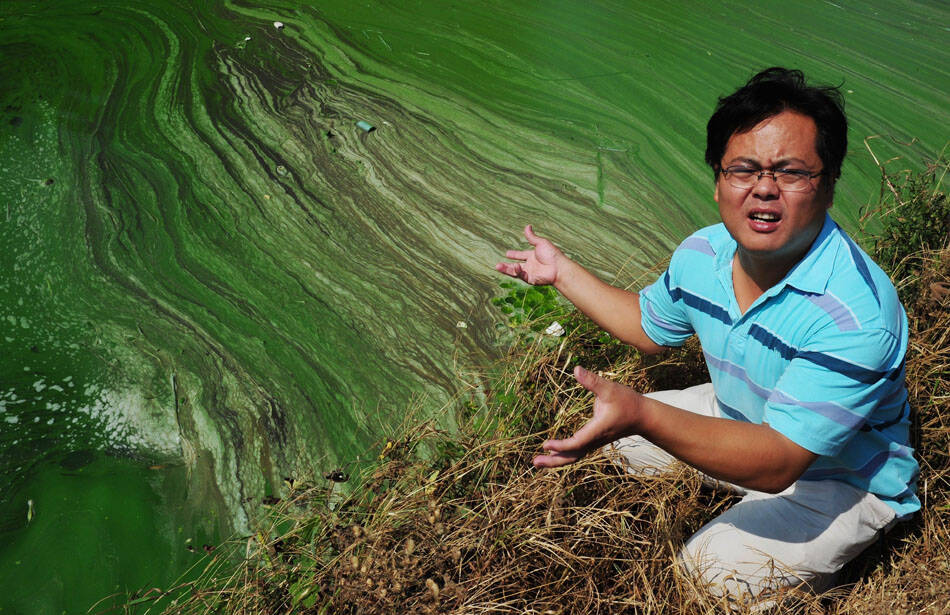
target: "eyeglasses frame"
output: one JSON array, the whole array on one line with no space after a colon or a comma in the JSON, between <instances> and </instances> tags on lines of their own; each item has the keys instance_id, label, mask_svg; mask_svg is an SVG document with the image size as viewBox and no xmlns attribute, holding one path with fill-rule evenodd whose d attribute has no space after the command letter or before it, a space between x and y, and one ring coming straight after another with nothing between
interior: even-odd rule
<instances>
[{"instance_id":1,"label":"eyeglasses frame","mask_svg":"<svg viewBox=\"0 0 950 615\"><path fill-rule=\"evenodd\" d=\"M751 170L756 174L755 179L749 186L737 186L729 181L729 174L734 173L737 167L730 167L728 168L719 168L718 173L723 176L730 185L736 188L743 189L749 189L755 186L764 176L768 175L780 190L797 192L806 190L804 183L801 190L793 189L790 190L779 183L776 177L776 172L781 172L788 173L808 179L807 185L811 185L810 180L827 174L823 170L818 172L812 173L805 170L793 169L772 168L762 169L750 169L747 167L738 167L744 170Z\"/></svg>"}]
</instances>

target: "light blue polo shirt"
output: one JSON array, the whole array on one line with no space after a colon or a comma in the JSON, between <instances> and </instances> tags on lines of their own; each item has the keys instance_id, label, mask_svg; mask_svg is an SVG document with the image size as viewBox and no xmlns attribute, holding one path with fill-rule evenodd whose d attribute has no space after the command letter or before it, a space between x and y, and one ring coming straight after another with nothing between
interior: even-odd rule
<instances>
[{"instance_id":1,"label":"light blue polo shirt","mask_svg":"<svg viewBox=\"0 0 950 615\"><path fill-rule=\"evenodd\" d=\"M778 283L741 314L733 291L732 264L737 245L722 223L702 229L685 240L674 253L668 271L640 294L643 330L659 345L678 346L694 333L699 336L721 412L736 420L766 424L820 457L803 474L803 480L839 480L874 494L894 508L899 518L909 516L921 507L915 492L919 468L909 444L910 410L903 374L908 332L906 315L888 276L828 217L806 256Z\"/></svg>"}]
</instances>

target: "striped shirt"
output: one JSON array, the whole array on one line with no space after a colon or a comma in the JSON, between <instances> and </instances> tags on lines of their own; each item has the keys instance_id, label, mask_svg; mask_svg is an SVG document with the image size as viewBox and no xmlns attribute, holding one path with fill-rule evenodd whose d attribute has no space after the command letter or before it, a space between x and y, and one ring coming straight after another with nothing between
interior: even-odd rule
<instances>
[{"instance_id":1,"label":"striped shirt","mask_svg":"<svg viewBox=\"0 0 950 615\"><path fill-rule=\"evenodd\" d=\"M722 414L737 420L766 424L820 457L803 474L802 480L839 480L874 494L894 508L900 518L909 516L921 506L915 492L918 466L909 443L910 411L903 373L908 334L906 314L888 277L829 216L807 254L781 281L758 298L744 314L740 313L732 285L732 264L737 245L722 223L705 228L686 239L674 253L668 270L640 294L643 330L659 345L678 346L694 333L699 337Z\"/></svg>"}]
</instances>

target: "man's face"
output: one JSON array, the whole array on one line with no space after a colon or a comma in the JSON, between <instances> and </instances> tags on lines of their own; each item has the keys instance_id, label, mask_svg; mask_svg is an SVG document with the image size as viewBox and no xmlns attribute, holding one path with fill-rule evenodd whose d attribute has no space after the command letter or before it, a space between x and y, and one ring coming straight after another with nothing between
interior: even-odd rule
<instances>
[{"instance_id":1,"label":"man's face","mask_svg":"<svg viewBox=\"0 0 950 615\"><path fill-rule=\"evenodd\" d=\"M735 188L721 174L717 179L714 197L719 206L720 216L727 229L738 244L740 260L783 269L783 275L803 257L822 227L826 212L832 205L833 181L826 176L813 179L804 192L781 191L771 176L763 176L750 188ZM816 150L817 129L812 118L791 111L785 111L763 121L747 132L733 134L728 141L721 163L722 169L738 165L763 169L800 169L815 173L822 170L822 162Z\"/></svg>"}]
</instances>

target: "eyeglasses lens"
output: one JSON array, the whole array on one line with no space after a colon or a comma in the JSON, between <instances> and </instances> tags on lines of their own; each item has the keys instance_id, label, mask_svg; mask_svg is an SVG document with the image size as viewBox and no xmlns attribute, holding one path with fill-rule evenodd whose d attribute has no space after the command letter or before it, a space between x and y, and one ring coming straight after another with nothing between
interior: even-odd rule
<instances>
[{"instance_id":1,"label":"eyeglasses lens","mask_svg":"<svg viewBox=\"0 0 950 615\"><path fill-rule=\"evenodd\" d=\"M783 191L804 191L810 186L809 176L804 174L753 170L733 170L725 169L724 173L728 182L736 188L747 189L756 185L762 178L767 177L773 180Z\"/></svg>"}]
</instances>

